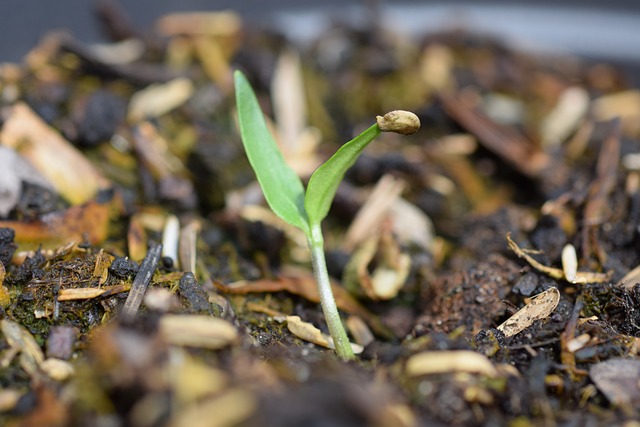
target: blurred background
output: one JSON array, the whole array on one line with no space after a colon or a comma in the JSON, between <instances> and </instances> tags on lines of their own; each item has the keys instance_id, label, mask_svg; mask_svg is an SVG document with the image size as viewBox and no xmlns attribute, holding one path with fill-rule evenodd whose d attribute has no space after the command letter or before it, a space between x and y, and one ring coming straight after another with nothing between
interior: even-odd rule
<instances>
[{"instance_id":1,"label":"blurred background","mask_svg":"<svg viewBox=\"0 0 640 427\"><path fill-rule=\"evenodd\" d=\"M386 26L410 33L423 33L456 27L492 34L527 49L577 53L581 55L619 62L640 63L640 2L629 0L603 1L593 0L534 1L513 0L476 2L462 1L409 1L289 0L275 1L243 0L122 0L120 4L137 28L148 31L159 16L174 11L234 9L256 25L275 26L302 42L323 29L333 19L356 21L362 20L371 9L370 5L376 5ZM15 62L21 60L46 32L56 29L66 29L85 42L105 41L94 12L98 4L112 2L100 0L1 0L0 5L0 62Z\"/></svg>"}]
</instances>

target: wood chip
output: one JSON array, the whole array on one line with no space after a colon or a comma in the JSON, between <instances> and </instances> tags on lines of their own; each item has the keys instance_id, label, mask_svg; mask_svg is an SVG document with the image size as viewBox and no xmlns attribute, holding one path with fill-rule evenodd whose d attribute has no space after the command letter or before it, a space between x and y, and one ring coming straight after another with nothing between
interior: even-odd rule
<instances>
[{"instance_id":1,"label":"wood chip","mask_svg":"<svg viewBox=\"0 0 640 427\"><path fill-rule=\"evenodd\" d=\"M215 396L189 406L181 411L176 411L167 424L170 427L181 427L185 426L194 427L227 427L239 425L253 414L258 406L257 398L250 391L240 388L232 388L227 390L220 396Z\"/></svg>"},{"instance_id":2,"label":"wood chip","mask_svg":"<svg viewBox=\"0 0 640 427\"><path fill-rule=\"evenodd\" d=\"M102 176L85 156L55 130L46 124L27 104L20 102L10 108L2 126L0 134L0 140L3 145L13 148L43 175L60 195L74 205L83 204L94 198L98 190L109 186L108 181Z\"/></svg>"},{"instance_id":3,"label":"wood chip","mask_svg":"<svg viewBox=\"0 0 640 427\"><path fill-rule=\"evenodd\" d=\"M504 333L507 338L517 334L531 325L538 320L546 318L554 311L558 304L560 299L560 293L555 286L535 296L522 308L496 328Z\"/></svg>"},{"instance_id":4,"label":"wood chip","mask_svg":"<svg viewBox=\"0 0 640 427\"><path fill-rule=\"evenodd\" d=\"M617 118L621 119L625 133L632 134L639 130L638 123L640 119L640 90L635 89L608 94L593 100L592 107L593 116L599 121L607 121Z\"/></svg>"},{"instance_id":5,"label":"wood chip","mask_svg":"<svg viewBox=\"0 0 640 427\"><path fill-rule=\"evenodd\" d=\"M71 289L60 289L57 296L58 301L65 301L78 300L91 299L100 296L106 292L106 290L102 288L73 288Z\"/></svg>"},{"instance_id":6,"label":"wood chip","mask_svg":"<svg viewBox=\"0 0 640 427\"><path fill-rule=\"evenodd\" d=\"M362 293L371 300L388 300L394 298L402 288L408 276L411 265L411 260L408 254L402 251L392 231L388 220L356 249L345 269L343 279L345 287L353 292Z\"/></svg>"},{"instance_id":7,"label":"wood chip","mask_svg":"<svg viewBox=\"0 0 640 427\"><path fill-rule=\"evenodd\" d=\"M271 90L276 128L277 141L286 161L300 177L309 177L321 163L317 148L321 140L319 132L307 127L307 104L300 57L297 52L286 50L278 57L271 84Z\"/></svg>"},{"instance_id":8,"label":"wood chip","mask_svg":"<svg viewBox=\"0 0 640 427\"><path fill-rule=\"evenodd\" d=\"M174 383L174 388L176 403L180 405L195 403L214 394L221 392L227 387L229 380L225 372L218 369L213 368L209 365L189 355L187 351L180 351L178 360L172 367L172 380Z\"/></svg>"},{"instance_id":9,"label":"wood chip","mask_svg":"<svg viewBox=\"0 0 640 427\"><path fill-rule=\"evenodd\" d=\"M591 339L589 334L583 334L568 341L566 347L567 351L574 353L583 348L588 344ZM579 322L583 319L579 319Z\"/></svg>"},{"instance_id":10,"label":"wood chip","mask_svg":"<svg viewBox=\"0 0 640 427\"><path fill-rule=\"evenodd\" d=\"M163 84L154 84L147 87L134 94L130 100L127 114L127 118L130 123L136 123L146 119L156 118L171 111L185 103L193 94L195 89L192 81L186 78L177 78Z\"/></svg>"},{"instance_id":11,"label":"wood chip","mask_svg":"<svg viewBox=\"0 0 640 427\"><path fill-rule=\"evenodd\" d=\"M129 38L118 42L102 44L93 44L88 47L94 56L101 62L106 64L119 65L129 64L133 62L141 59L146 49L145 44L142 40L135 38Z\"/></svg>"},{"instance_id":12,"label":"wood chip","mask_svg":"<svg viewBox=\"0 0 640 427\"><path fill-rule=\"evenodd\" d=\"M225 320L213 317L201 315L164 315L160 321L160 333L167 341L171 345L210 349L219 349L228 346L237 340L238 336L237 330L232 324Z\"/></svg>"},{"instance_id":13,"label":"wood chip","mask_svg":"<svg viewBox=\"0 0 640 427\"><path fill-rule=\"evenodd\" d=\"M131 289L131 285L127 283L119 285L107 286L99 288L92 287L84 288L76 288L60 289L58 293L57 300L62 301L83 300L96 298L102 296L108 296L132 290Z\"/></svg>"},{"instance_id":14,"label":"wood chip","mask_svg":"<svg viewBox=\"0 0 640 427\"><path fill-rule=\"evenodd\" d=\"M56 381L64 381L72 377L75 373L75 369L72 364L67 361L59 359L53 358L47 358L40 366L41 371L43 372L52 379Z\"/></svg>"},{"instance_id":15,"label":"wood chip","mask_svg":"<svg viewBox=\"0 0 640 427\"><path fill-rule=\"evenodd\" d=\"M286 50L278 57L271 84L271 91L273 99L274 117L276 122L279 145L286 159L288 153L294 153L298 150L297 141L306 126L307 117L304 87L300 57L294 50Z\"/></svg>"},{"instance_id":16,"label":"wood chip","mask_svg":"<svg viewBox=\"0 0 640 427\"><path fill-rule=\"evenodd\" d=\"M178 255L181 267L183 271L196 274L197 258L197 242L198 234L201 228L201 225L198 221L194 220L183 227L180 232Z\"/></svg>"},{"instance_id":17,"label":"wood chip","mask_svg":"<svg viewBox=\"0 0 640 427\"><path fill-rule=\"evenodd\" d=\"M453 70L455 63L454 54L450 48L442 44L433 43L427 46L424 50L420 58L420 76L427 89L436 92L441 92L450 89L454 84L453 77L454 75Z\"/></svg>"},{"instance_id":18,"label":"wood chip","mask_svg":"<svg viewBox=\"0 0 640 427\"><path fill-rule=\"evenodd\" d=\"M556 147L567 139L577 128L588 112L590 100L588 93L583 87L573 86L564 90L559 97L556 105L542 121L540 128L541 139L542 145L546 148Z\"/></svg>"},{"instance_id":19,"label":"wood chip","mask_svg":"<svg viewBox=\"0 0 640 427\"><path fill-rule=\"evenodd\" d=\"M353 337L356 343L364 347L366 346L375 340L375 338L372 332L364 321L360 317L356 316L349 316L345 322L348 330Z\"/></svg>"},{"instance_id":20,"label":"wood chip","mask_svg":"<svg viewBox=\"0 0 640 427\"><path fill-rule=\"evenodd\" d=\"M124 316L131 317L135 315L142 301L152 276L156 269L162 249L162 245L157 245L151 248L150 248L137 273L131 286L131 289L123 307L122 312Z\"/></svg>"},{"instance_id":21,"label":"wood chip","mask_svg":"<svg viewBox=\"0 0 640 427\"><path fill-rule=\"evenodd\" d=\"M412 356L407 360L405 369L408 376L412 377L425 375L449 373L460 372L485 375L491 377L498 377L498 372L495 367L486 356L472 351L464 350L457 350L455 351L428 351L416 354Z\"/></svg>"}]
</instances>

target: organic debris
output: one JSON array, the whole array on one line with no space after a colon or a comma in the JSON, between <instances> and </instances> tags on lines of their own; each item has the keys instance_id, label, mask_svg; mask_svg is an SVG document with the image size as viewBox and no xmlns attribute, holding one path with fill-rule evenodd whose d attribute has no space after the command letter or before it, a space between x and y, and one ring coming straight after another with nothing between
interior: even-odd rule
<instances>
[{"instance_id":1,"label":"organic debris","mask_svg":"<svg viewBox=\"0 0 640 427\"><path fill-rule=\"evenodd\" d=\"M329 426L633 425L640 416L640 232L640 93L629 73L638 72L592 59L516 52L500 40L460 30L402 37L383 25L384 8L354 23L337 21L304 44L277 28L248 21L233 11L173 13L160 18L150 30L140 30L116 1L97 1L97 11L110 42L90 45L70 34L47 34L19 65L2 63L0 74L0 426L294 426L312 423ZM242 148L232 82L239 69L254 89L266 123L290 167L305 185L316 168L379 118L384 127L416 119L393 111L414 110L423 126L413 135L382 134L344 175L321 228L331 285L357 359L347 362L337 359L321 309L305 234L269 210Z\"/></svg>"},{"instance_id":2,"label":"organic debris","mask_svg":"<svg viewBox=\"0 0 640 427\"><path fill-rule=\"evenodd\" d=\"M505 337L511 337L531 326L535 321L548 318L550 314L554 311L558 304L560 298L560 294L557 288L553 287L533 297L525 306L496 328L504 333Z\"/></svg>"}]
</instances>

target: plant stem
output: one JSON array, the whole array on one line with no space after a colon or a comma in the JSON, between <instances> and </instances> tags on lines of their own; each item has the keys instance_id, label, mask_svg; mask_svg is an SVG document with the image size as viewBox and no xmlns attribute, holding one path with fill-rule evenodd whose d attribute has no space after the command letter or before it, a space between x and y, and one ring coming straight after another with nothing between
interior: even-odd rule
<instances>
[{"instance_id":1,"label":"plant stem","mask_svg":"<svg viewBox=\"0 0 640 427\"><path fill-rule=\"evenodd\" d=\"M335 300L331 287L324 254L324 246L323 237L320 224L312 224L308 241L311 254L312 265L314 274L319 291L321 304L331 337L332 337L337 355L344 360L349 360L354 358L354 354L349 341L345 330L340 318Z\"/></svg>"}]
</instances>

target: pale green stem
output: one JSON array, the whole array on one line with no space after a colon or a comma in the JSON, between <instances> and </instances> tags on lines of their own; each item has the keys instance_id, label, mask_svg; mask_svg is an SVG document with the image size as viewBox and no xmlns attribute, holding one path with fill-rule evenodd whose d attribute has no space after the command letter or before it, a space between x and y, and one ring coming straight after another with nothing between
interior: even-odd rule
<instances>
[{"instance_id":1,"label":"pale green stem","mask_svg":"<svg viewBox=\"0 0 640 427\"><path fill-rule=\"evenodd\" d=\"M345 330L340 318L328 275L324 253L324 248L323 237L320 224L313 224L310 231L309 242L313 270L319 291L321 304L331 337L332 337L337 355L344 360L349 360L354 358L354 354L349 341Z\"/></svg>"}]
</instances>

